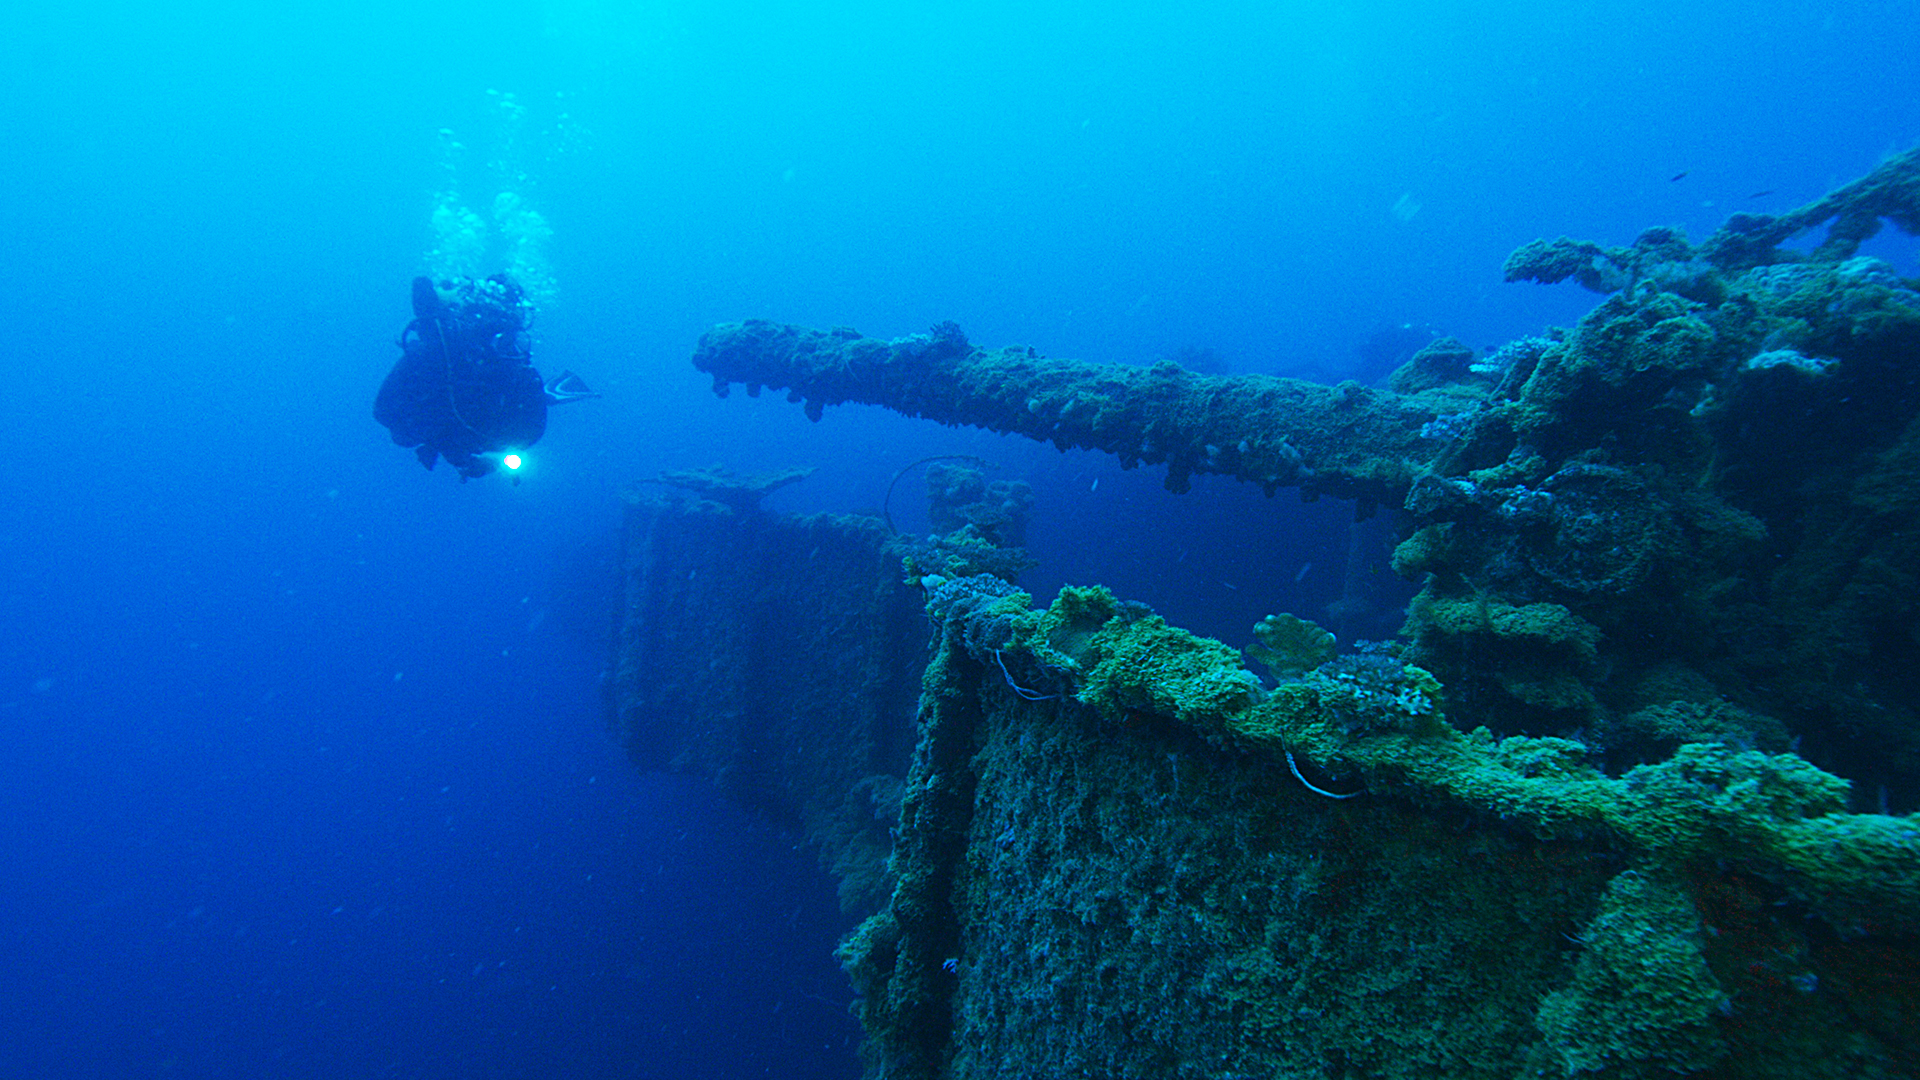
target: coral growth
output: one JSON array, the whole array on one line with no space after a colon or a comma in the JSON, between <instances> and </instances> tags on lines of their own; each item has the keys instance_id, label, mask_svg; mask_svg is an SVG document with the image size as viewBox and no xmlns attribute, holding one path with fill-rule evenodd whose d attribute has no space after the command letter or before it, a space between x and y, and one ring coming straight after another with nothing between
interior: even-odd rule
<instances>
[{"instance_id":1,"label":"coral growth","mask_svg":"<svg viewBox=\"0 0 1920 1080\"><path fill-rule=\"evenodd\" d=\"M1336 643L1334 635L1311 622L1286 613L1265 616L1252 630L1257 642L1245 648L1247 655L1267 668L1277 680L1296 677L1332 659L1336 651Z\"/></svg>"},{"instance_id":2,"label":"coral growth","mask_svg":"<svg viewBox=\"0 0 1920 1080\"><path fill-rule=\"evenodd\" d=\"M1544 997L1536 1021L1544 1036L1543 1054L1556 1075L1599 1073L1612 1077L1664 1077L1701 1070L1724 1058L1728 1050L1713 1021L1730 1004L1700 951L1705 929L1687 894L1641 872L1627 871L1610 882L1600 901L1600 910L1579 935L1584 947L1569 985Z\"/></svg>"},{"instance_id":3,"label":"coral growth","mask_svg":"<svg viewBox=\"0 0 1920 1080\"><path fill-rule=\"evenodd\" d=\"M926 674L921 745L903 806L910 837L893 862L898 885L888 909L868 920L842 950L870 1033L874 1075L1165 1075L1181 1061L1208 1061L1207 1075L1315 1074L1330 1060L1374 1076L1671 1075L1717 1066L1770 1076L1786 1041L1809 1076L1888 1067L1906 1049L1899 1023L1864 1030L1811 989L1832 978L1868 979L1867 949L1881 965L1901 962L1904 936L1920 928L1920 821L1844 814L1846 784L1794 757L1699 743L1610 779L1573 740L1462 732L1445 722L1439 681L1379 649L1338 658L1268 692L1254 687L1231 650L1179 630L1098 588L1068 588L1044 611L991 578L943 582L929 596L942 647ZM1593 642L1560 612L1505 612L1505 621L1544 639ZM1285 751L1359 801L1326 804L1289 779ZM1905 990L1856 981L1853 1004L1898 1012ZM1853 942L1843 955L1820 944L1838 932Z\"/></svg>"},{"instance_id":4,"label":"coral growth","mask_svg":"<svg viewBox=\"0 0 1920 1080\"><path fill-rule=\"evenodd\" d=\"M1421 584L1398 644L1332 658L1303 624L1264 620L1248 653L1281 681L1265 689L1231 650L1094 588L1066 590L1044 611L1002 581L937 570L920 575L940 637L921 697L920 741L903 795L890 902L848 945L877 1076L1084 1075L1652 1076L1713 1070L1722 1075L1913 1076L1920 996L1900 974L1920 962L1920 818L1920 730L1920 288L1858 249L1885 222L1920 232L1920 150L1782 216L1739 214L1699 245L1675 228L1651 228L1623 247L1564 239L1525 246L1507 264L1511 280L1574 281L1606 297L1579 322L1489 353L1437 342L1385 389L1047 359L1031 349L977 349L954 330L890 342L753 322L716 328L695 357L717 388L782 386L817 419L826 405L858 400L1166 467L1170 490L1205 472L1400 509L1394 567ZM1780 246L1798 233L1831 223L1810 253Z\"/></svg>"},{"instance_id":5,"label":"coral growth","mask_svg":"<svg viewBox=\"0 0 1920 1080\"><path fill-rule=\"evenodd\" d=\"M927 468L926 479L931 523L935 532L943 536L961 533L996 546L1018 546L1025 543L1025 527L1034 497L1031 486L1020 480L988 480L981 469L946 463L936 463Z\"/></svg>"}]
</instances>

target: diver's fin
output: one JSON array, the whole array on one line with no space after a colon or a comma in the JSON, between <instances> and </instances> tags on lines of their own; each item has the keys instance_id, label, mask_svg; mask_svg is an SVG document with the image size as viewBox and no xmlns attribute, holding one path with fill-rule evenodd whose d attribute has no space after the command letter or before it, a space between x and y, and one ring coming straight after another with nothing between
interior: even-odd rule
<instances>
[{"instance_id":1,"label":"diver's fin","mask_svg":"<svg viewBox=\"0 0 1920 1080\"><path fill-rule=\"evenodd\" d=\"M440 317L445 311L445 306L431 280L423 275L412 279L412 303L416 319L429 320Z\"/></svg>"},{"instance_id":2,"label":"diver's fin","mask_svg":"<svg viewBox=\"0 0 1920 1080\"><path fill-rule=\"evenodd\" d=\"M544 391L549 405L590 398L596 398L601 396L590 390L581 378L569 370L564 370L544 383Z\"/></svg>"}]
</instances>

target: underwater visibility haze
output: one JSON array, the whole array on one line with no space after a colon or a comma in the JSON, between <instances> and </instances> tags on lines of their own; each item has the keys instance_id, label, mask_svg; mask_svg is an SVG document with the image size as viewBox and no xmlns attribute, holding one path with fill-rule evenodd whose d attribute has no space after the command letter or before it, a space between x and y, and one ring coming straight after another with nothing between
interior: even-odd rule
<instances>
[{"instance_id":1,"label":"underwater visibility haze","mask_svg":"<svg viewBox=\"0 0 1920 1080\"><path fill-rule=\"evenodd\" d=\"M1054 961L1022 949L918 956L868 920L893 894L847 870L885 859L782 803L805 738L724 758L740 710L687 673L727 671L729 631L779 588L744 573L730 602L687 617L674 669L632 670L637 581L663 567L710 575L725 541L688 526L689 552L637 555L636 485L728 495L726 475L780 477L733 512L854 514L912 600L911 636L999 610L991 638L914 640L901 687L1000 684L1025 708L1074 697L1123 741L1166 701L1071 681L1097 610L1109 635L1151 619L1272 657L1330 631L1350 683L1394 657L1395 690L1425 715L1441 684L1500 734L1565 741L1530 760L1572 773L1582 745L1614 781L1672 731L1622 736L1543 716L1620 670L1657 668L1615 624L1555 622L1548 666L1515 673L1433 627L1580 603L1512 591L1520 577L1565 578L1475 535L1620 480L1633 449L1735 400L1688 381L1632 421L1610 414L1644 385L1625 375L1538 424L1551 478L1446 408L1411 424L1398 476L1338 459L1375 430L1258 454L1258 439L1170 449L1205 411L1154 378L1276 376L1334 387L1316 413L1535 365L1597 306L1679 296L1662 333L1736 336L1730 298L1751 294L1771 324L1736 368L1816 379L1846 351L1836 306L1787 309L1810 283L1701 242L1729 223L1788 214L1912 151L1920 137L1920 21L1899 3L1296 4L635 2L29 3L0 12L0 297L11 369L0 551L0 1077L813 1077L983 1075L1021 1055L966 1008L929 1021L908 964L955 996ZM491 286L515 315L471 340L512 365L527 428L478 442L374 420L375 396L398 359L419 361L426 402L462 346L420 343ZM1780 240L1788 264L1882 217L1845 263L1889 340L1872 387L1912 387L1901 313L1917 289L1920 181L1899 173L1885 202ZM1836 734L1755 720L1748 702L1727 746L1806 756L1853 785L1805 805L1898 815L1920 808L1914 734L1870 718ZM979 413L955 413L916 386L842 392L876 354L945 363L974 348L1080 387L1140 389L1113 412L1133 443L1017 381L967 385ZM1590 1051L1576 990L1602 978L1569 954L1531 1032L1566 1071L1629 1076L1642 1060L1720 1061L1685 1038ZM848 693L832 716L899 721L898 775L854 777L877 842L929 859L911 706ZM1242 711L1216 743L1269 738L1288 799L1378 783L1372 758L1295 716L1259 730ZM1063 585L1109 588L1022 623L993 588L956 595L954 564L901 563L882 515L907 539L971 528L1043 611ZM1703 493L1675 532L1714 537L1633 579L1679 577L1818 492L1819 462L1783 461L1768 497L1708 524ZM1795 684L1781 707L1914 699L1912 680L1835 628L1833 696ZM1555 935L1605 944L1604 912L1692 912L1635 863ZM1916 459L1889 433L1855 493L1901 522ZM831 656L757 642L770 685L839 687ZM1912 596L1904 547L1871 547L1849 595ZM1905 390L1816 418L1821 431L1900 430ZM1889 1076L1916 1076L1911 1024L1868 1020ZM1911 603L1862 603L1877 636L1912 654ZM657 746L635 736L636 700L688 704ZM1697 1028L1744 1022L1740 994L1699 991ZM1263 702L1309 670L1279 659L1240 688ZM1347 1049L1318 1059L1329 1077L1391 1071ZM1859 970L1858 985L1919 1005L1912 983ZM1005 533L952 510L992 491ZM988 850L1028 852L1013 818L979 838ZM1718 480L1693 443L1659 468ZM1391 653L1412 601L1428 629ZM1165 755L1175 796L1196 750ZM842 549L803 532L794 559ZM781 581L848 572L790 563ZM1160 1075L1229 1075L1166 1059ZM1688 620L1728 593L1698 589Z\"/></svg>"}]
</instances>

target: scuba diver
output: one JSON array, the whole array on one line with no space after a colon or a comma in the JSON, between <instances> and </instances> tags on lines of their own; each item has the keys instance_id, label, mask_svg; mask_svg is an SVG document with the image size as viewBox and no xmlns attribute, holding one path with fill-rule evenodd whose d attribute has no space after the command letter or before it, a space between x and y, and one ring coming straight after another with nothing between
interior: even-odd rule
<instances>
[{"instance_id":1,"label":"scuba diver","mask_svg":"<svg viewBox=\"0 0 1920 1080\"><path fill-rule=\"evenodd\" d=\"M548 405L597 396L570 370L544 382L531 363L528 327L532 309L523 289L504 273L481 280L459 278L437 284L421 276L412 281L413 318L398 341L402 352L380 388L374 407L374 418L390 430L395 444L415 448L417 458L430 470L443 457L464 480L487 475L503 463L511 470L519 467L519 454L543 436Z\"/></svg>"}]
</instances>

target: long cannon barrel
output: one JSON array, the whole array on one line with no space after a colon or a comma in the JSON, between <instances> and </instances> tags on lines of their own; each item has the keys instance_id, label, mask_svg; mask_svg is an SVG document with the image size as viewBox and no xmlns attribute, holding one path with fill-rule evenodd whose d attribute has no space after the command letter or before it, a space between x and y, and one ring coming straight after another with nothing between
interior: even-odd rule
<instances>
[{"instance_id":1,"label":"long cannon barrel","mask_svg":"<svg viewBox=\"0 0 1920 1080\"><path fill-rule=\"evenodd\" d=\"M970 425L1069 447L1111 452L1124 467L1166 463L1168 489L1185 492L1193 473L1222 474L1275 489L1298 485L1307 496L1329 494L1371 503L1398 504L1416 472L1442 448L1444 440L1431 434L1436 412L1397 394L1348 382L1333 387L1265 375L1202 376L1167 361L1148 367L1047 358L1030 348L983 349L970 345L952 322L910 337L882 341L842 328L826 332L758 320L719 325L702 337L694 358L696 367L713 375L715 392L724 397L736 382L756 397L763 387L782 389L816 421L826 406L846 402L871 404L950 425Z\"/></svg>"}]
</instances>

